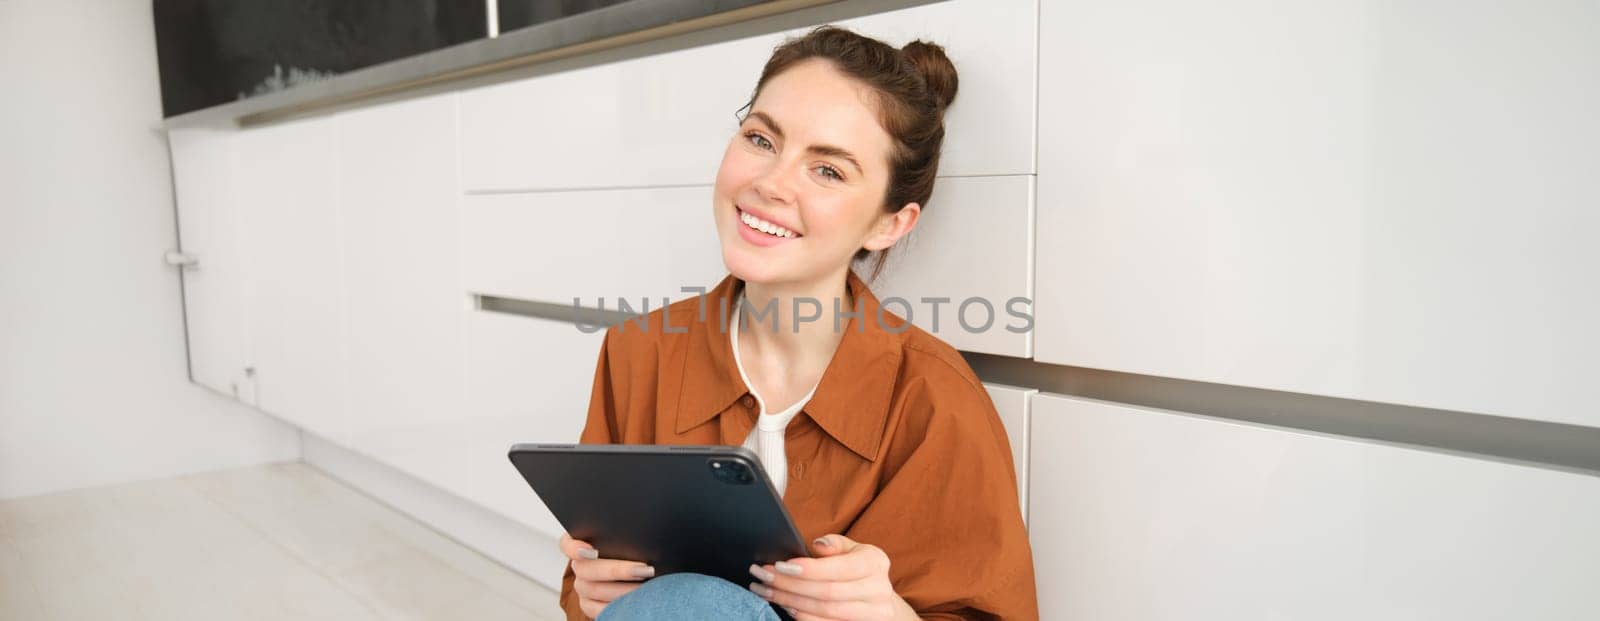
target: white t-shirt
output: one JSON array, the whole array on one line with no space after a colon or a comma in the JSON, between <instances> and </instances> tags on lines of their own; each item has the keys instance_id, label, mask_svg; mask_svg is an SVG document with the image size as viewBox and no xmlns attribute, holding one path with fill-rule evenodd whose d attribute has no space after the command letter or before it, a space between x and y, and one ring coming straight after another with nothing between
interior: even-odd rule
<instances>
[{"instance_id":1,"label":"white t-shirt","mask_svg":"<svg viewBox=\"0 0 1600 621\"><path fill-rule=\"evenodd\" d=\"M757 454L764 468L780 496L784 493L787 481L787 460L785 450L785 435L787 426L815 394L816 386L797 402L780 412L768 413L766 405L751 383L742 365L738 341L743 299L742 293L734 300L734 311L729 331L733 350L733 356L741 378L754 396L759 407L757 423L742 445Z\"/></svg>"}]
</instances>

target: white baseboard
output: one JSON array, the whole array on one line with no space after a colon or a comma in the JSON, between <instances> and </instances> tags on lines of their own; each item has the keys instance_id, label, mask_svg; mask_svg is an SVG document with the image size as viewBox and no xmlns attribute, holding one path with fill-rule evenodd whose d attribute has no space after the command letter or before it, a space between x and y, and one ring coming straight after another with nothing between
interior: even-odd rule
<instances>
[{"instance_id":1,"label":"white baseboard","mask_svg":"<svg viewBox=\"0 0 1600 621\"><path fill-rule=\"evenodd\" d=\"M308 433L303 433L302 460L335 478L389 505L418 521L553 590L558 590L567 560L559 553L557 540L389 466Z\"/></svg>"}]
</instances>

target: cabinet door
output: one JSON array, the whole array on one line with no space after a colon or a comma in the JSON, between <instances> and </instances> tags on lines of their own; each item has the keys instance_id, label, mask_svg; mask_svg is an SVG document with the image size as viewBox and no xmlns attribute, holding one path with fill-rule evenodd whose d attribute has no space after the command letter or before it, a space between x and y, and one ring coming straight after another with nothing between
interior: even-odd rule
<instances>
[{"instance_id":1,"label":"cabinet door","mask_svg":"<svg viewBox=\"0 0 1600 621\"><path fill-rule=\"evenodd\" d=\"M250 363L243 305L244 275L238 250L238 211L233 201L231 143L234 133L205 129L179 129L168 134L182 250L199 261L182 271L191 381L249 403L254 403L253 379L245 372Z\"/></svg>"},{"instance_id":2,"label":"cabinet door","mask_svg":"<svg viewBox=\"0 0 1600 621\"><path fill-rule=\"evenodd\" d=\"M1600 425L1591 387L1600 343L1600 247L1590 239L1600 227L1600 185L1592 180L1600 165L1600 39L1593 36L1600 3L1315 2L1286 5L1233 1L1200 4L1170 0L1107 2L1065 1L1042 4L1036 359L1047 362L1162 376L1587 425Z\"/></svg>"},{"instance_id":3,"label":"cabinet door","mask_svg":"<svg viewBox=\"0 0 1600 621\"><path fill-rule=\"evenodd\" d=\"M447 488L556 538L565 531L505 457L510 446L519 442L576 443L583 431L603 332L585 333L569 323L491 312L472 312L467 325L467 401L462 422L454 426L460 433L441 428L436 430L462 439L459 446L445 446L449 453L458 457L468 478L448 482Z\"/></svg>"},{"instance_id":4,"label":"cabinet door","mask_svg":"<svg viewBox=\"0 0 1600 621\"><path fill-rule=\"evenodd\" d=\"M335 148L331 118L325 117L244 130L235 136L233 200L240 211L239 244L243 256L246 324L260 408L304 428L314 428L322 421L338 420L342 413L344 372L341 321L340 261Z\"/></svg>"},{"instance_id":5,"label":"cabinet door","mask_svg":"<svg viewBox=\"0 0 1600 621\"><path fill-rule=\"evenodd\" d=\"M1012 453L1013 462L1017 477L1020 507L1025 523L1028 515L1027 498L1030 397L1038 392L1036 389L1027 389L995 384L986 383L985 386L1006 429Z\"/></svg>"},{"instance_id":6,"label":"cabinet door","mask_svg":"<svg viewBox=\"0 0 1600 621\"><path fill-rule=\"evenodd\" d=\"M309 429L336 439L462 417L462 320L471 299L461 290L459 222L456 170L454 95L444 95L355 110L337 116L338 154L342 284L344 307L342 326L346 407L338 420L317 421Z\"/></svg>"},{"instance_id":7,"label":"cabinet door","mask_svg":"<svg viewBox=\"0 0 1600 621\"><path fill-rule=\"evenodd\" d=\"M1054 395L1037 395L1031 411L1030 528L1043 619L1237 620L1242 619L1586 619L1600 614L1600 596L1593 587L1600 560L1600 477Z\"/></svg>"}]
</instances>

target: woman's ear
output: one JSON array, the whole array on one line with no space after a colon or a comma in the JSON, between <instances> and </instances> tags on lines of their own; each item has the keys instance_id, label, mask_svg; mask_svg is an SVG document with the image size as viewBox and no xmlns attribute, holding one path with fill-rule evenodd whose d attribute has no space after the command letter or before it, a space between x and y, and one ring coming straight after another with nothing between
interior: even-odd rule
<instances>
[{"instance_id":1,"label":"woman's ear","mask_svg":"<svg viewBox=\"0 0 1600 621\"><path fill-rule=\"evenodd\" d=\"M900 239L911 232L914 228L920 216L920 205L916 203L909 203L893 213L880 214L862 247L870 251L878 251L892 246Z\"/></svg>"}]
</instances>

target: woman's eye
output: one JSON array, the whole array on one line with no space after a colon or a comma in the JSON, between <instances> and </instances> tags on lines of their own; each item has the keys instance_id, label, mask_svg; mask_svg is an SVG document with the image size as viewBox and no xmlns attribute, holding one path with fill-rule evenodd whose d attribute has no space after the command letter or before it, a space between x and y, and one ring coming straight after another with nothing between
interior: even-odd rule
<instances>
[{"instance_id":1,"label":"woman's eye","mask_svg":"<svg viewBox=\"0 0 1600 621\"><path fill-rule=\"evenodd\" d=\"M753 132L747 132L743 135L751 144L763 149L771 149L772 145L761 133ZM820 165L813 170L821 170L823 175L837 181L843 181L843 176L836 168L825 165Z\"/></svg>"}]
</instances>

